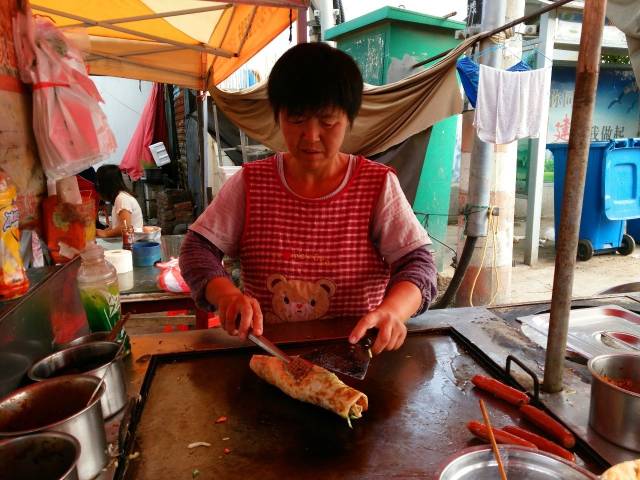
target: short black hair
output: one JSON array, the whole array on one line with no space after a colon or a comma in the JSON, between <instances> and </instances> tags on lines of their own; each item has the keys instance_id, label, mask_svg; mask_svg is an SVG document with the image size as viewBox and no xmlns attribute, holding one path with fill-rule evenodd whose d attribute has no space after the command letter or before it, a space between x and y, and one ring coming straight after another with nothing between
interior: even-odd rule
<instances>
[{"instance_id":1,"label":"short black hair","mask_svg":"<svg viewBox=\"0 0 640 480\"><path fill-rule=\"evenodd\" d=\"M116 165L109 164L111 165L103 165L98 168L96 175L96 189L101 196L107 201L113 203L118 194L122 191L129 192L124 182L120 168Z\"/></svg>"},{"instance_id":2,"label":"short black hair","mask_svg":"<svg viewBox=\"0 0 640 480\"><path fill-rule=\"evenodd\" d=\"M268 80L268 96L276 121L281 110L294 114L303 114L316 113L326 108L338 108L345 111L351 125L360 110L362 100L363 80L358 66L351 56L324 43L315 42L299 44L286 51L274 65Z\"/></svg>"}]
</instances>

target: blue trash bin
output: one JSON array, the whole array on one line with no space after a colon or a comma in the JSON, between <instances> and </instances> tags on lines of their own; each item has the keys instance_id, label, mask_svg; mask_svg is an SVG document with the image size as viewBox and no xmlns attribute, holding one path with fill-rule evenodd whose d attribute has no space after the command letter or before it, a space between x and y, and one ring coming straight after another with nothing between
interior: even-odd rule
<instances>
[{"instance_id":1,"label":"blue trash bin","mask_svg":"<svg viewBox=\"0 0 640 480\"><path fill-rule=\"evenodd\" d=\"M634 251L635 243L633 238L625 233L626 220L640 217L640 139L618 139L607 142L594 142L590 144L579 235L578 256L579 260L587 260L595 254L618 252L626 256ZM554 159L554 209L556 242L558 237L568 149L568 144L548 144L547 148L552 152Z\"/></svg>"}]
</instances>

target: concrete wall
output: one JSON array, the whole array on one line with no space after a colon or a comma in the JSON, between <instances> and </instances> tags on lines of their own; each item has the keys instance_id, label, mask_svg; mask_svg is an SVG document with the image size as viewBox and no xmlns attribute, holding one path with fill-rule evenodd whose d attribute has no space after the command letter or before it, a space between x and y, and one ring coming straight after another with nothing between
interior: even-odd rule
<instances>
[{"instance_id":1,"label":"concrete wall","mask_svg":"<svg viewBox=\"0 0 640 480\"><path fill-rule=\"evenodd\" d=\"M108 119L111 128L115 136L118 145L116 150L107 160L101 163L119 164L137 126L154 83L115 77L109 77L91 76L105 102L101 106Z\"/></svg>"},{"instance_id":2,"label":"concrete wall","mask_svg":"<svg viewBox=\"0 0 640 480\"><path fill-rule=\"evenodd\" d=\"M553 183L545 183L543 189L541 218L554 218L554 187ZM527 198L516 197L515 210L515 217L521 219L526 219L527 213Z\"/></svg>"}]
</instances>

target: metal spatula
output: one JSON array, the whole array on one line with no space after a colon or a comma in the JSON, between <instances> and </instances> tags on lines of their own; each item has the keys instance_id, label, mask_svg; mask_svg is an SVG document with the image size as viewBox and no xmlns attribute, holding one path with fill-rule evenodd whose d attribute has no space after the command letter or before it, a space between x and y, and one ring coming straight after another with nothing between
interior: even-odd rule
<instances>
[{"instance_id":1,"label":"metal spatula","mask_svg":"<svg viewBox=\"0 0 640 480\"><path fill-rule=\"evenodd\" d=\"M373 344L377 330L373 329L356 344L351 344L346 341L322 347L302 355L300 357L318 366L361 380L365 377L371 358L370 348ZM289 365L293 358L289 356L264 336L258 336L249 331L248 339L270 354L279 358ZM239 315L236 319L236 325L239 325L240 320Z\"/></svg>"},{"instance_id":2,"label":"metal spatula","mask_svg":"<svg viewBox=\"0 0 640 480\"><path fill-rule=\"evenodd\" d=\"M357 344L352 344L345 340L341 342L318 348L308 353L300 355L301 357L321 367L361 380L365 378L371 358L371 354L370 349L374 342L375 338L375 332L369 332Z\"/></svg>"}]
</instances>

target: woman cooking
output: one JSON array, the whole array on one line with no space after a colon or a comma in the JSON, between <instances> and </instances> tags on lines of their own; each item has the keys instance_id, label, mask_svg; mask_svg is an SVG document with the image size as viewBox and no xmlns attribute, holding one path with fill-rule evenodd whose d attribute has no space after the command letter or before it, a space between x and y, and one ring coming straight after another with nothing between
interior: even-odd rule
<instances>
[{"instance_id":1,"label":"woman cooking","mask_svg":"<svg viewBox=\"0 0 640 480\"><path fill-rule=\"evenodd\" d=\"M191 227L183 243L180 259L181 270L197 303L215 305L225 330L244 339L250 329L261 335L264 323L304 321L331 318L360 318L348 339L355 344L371 327L380 330L372 349L374 354L399 348L406 338L406 321L413 315L425 311L436 292L436 272L431 254L427 249L429 236L416 219L393 170L362 157L339 152L340 147L360 108L362 97L363 81L357 65L348 55L323 43L304 43L291 48L275 63L268 82L269 100L289 151L244 165L242 171L227 181L212 203ZM229 278L222 264L224 254L240 259L243 290L238 289Z\"/></svg>"},{"instance_id":2,"label":"woman cooking","mask_svg":"<svg viewBox=\"0 0 640 480\"><path fill-rule=\"evenodd\" d=\"M106 229L96 231L97 237L112 237L121 235L123 225L133 226L135 231L142 231L143 225L143 216L142 211L135 197L130 194L124 183L120 169L117 165L103 165L97 170L96 179L96 189L102 200L112 203L112 208L111 221Z\"/></svg>"}]
</instances>

